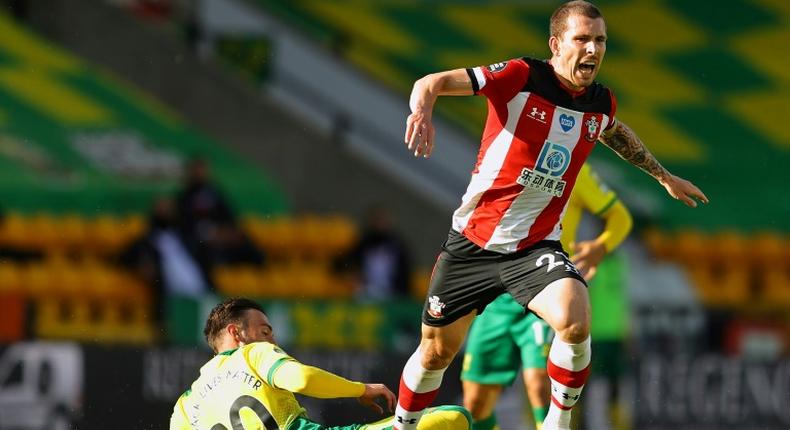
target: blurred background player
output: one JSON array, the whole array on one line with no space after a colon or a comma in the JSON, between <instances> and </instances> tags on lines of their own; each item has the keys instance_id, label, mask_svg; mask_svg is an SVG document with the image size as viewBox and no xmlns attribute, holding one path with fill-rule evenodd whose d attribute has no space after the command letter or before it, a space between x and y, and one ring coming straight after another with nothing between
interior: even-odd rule
<instances>
[{"instance_id":1,"label":"blurred background player","mask_svg":"<svg viewBox=\"0 0 790 430\"><path fill-rule=\"evenodd\" d=\"M473 428L477 430L488 430L496 427L497 422L494 410L498 399L504 387L511 385L522 368L527 396L531 405L536 426L539 430L549 409L550 395L550 385L546 369L549 347L553 333L547 323L531 312L527 311L508 294L502 294L486 307L485 311L475 319L468 337L461 376L464 390L464 405L472 414L474 421ZM586 163L579 174L562 222L563 229L561 240L564 249L570 250L573 261L589 281L594 276L604 256L618 247L632 229L632 219L630 213L618 199L615 193L600 182ZM584 210L605 221L604 229L595 239L574 243Z\"/></svg>"},{"instance_id":2,"label":"blurred background player","mask_svg":"<svg viewBox=\"0 0 790 430\"><path fill-rule=\"evenodd\" d=\"M384 410L376 401L383 401L390 412L395 405L395 395L383 384L367 384L352 381L314 367L305 365L289 356L275 344L273 329L261 307L253 301L245 298L230 298L214 307L208 316L204 332L207 342L216 355L201 368L200 376L177 401L170 422L170 430L204 429L208 430L245 428L322 429L327 428L311 420L295 398L294 393L319 398L357 398L361 404L383 414ZM429 410L419 428L443 430L469 429L471 422L468 412L457 406L444 406ZM391 429L391 417L369 425L354 424L332 429Z\"/></svg>"}]
</instances>

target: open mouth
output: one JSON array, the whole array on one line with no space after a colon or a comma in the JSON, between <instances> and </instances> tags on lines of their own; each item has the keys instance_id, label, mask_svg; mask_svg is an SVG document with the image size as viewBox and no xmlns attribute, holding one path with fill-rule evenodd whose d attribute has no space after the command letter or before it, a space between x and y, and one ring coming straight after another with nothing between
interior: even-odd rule
<instances>
[{"instance_id":1,"label":"open mouth","mask_svg":"<svg viewBox=\"0 0 790 430\"><path fill-rule=\"evenodd\" d=\"M595 70L596 64L593 62L584 62L579 65L579 69L582 73L587 74L592 74Z\"/></svg>"}]
</instances>

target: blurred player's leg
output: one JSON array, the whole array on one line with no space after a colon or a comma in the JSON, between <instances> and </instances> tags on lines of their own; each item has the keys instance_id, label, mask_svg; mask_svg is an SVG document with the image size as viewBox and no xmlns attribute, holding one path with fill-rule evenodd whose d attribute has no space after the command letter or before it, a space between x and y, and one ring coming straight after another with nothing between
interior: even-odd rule
<instances>
[{"instance_id":1,"label":"blurred player's leg","mask_svg":"<svg viewBox=\"0 0 790 430\"><path fill-rule=\"evenodd\" d=\"M495 428L497 423L494 411L497 401L502 390L502 385L481 384L474 382L463 380L464 405L469 411L473 419L472 429L477 430L491 430Z\"/></svg>"}]
</instances>

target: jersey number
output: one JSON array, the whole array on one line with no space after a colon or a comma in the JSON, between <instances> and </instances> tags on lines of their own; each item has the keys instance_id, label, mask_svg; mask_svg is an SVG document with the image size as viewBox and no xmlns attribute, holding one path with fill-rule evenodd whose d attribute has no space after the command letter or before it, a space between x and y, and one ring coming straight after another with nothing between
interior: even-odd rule
<instances>
[{"instance_id":1,"label":"jersey number","mask_svg":"<svg viewBox=\"0 0 790 430\"><path fill-rule=\"evenodd\" d=\"M548 264L547 273L556 267L564 265L566 263L563 261L555 262L555 257L551 254L542 254L536 261L536 266L539 267L543 265L546 261Z\"/></svg>"},{"instance_id":2,"label":"jersey number","mask_svg":"<svg viewBox=\"0 0 790 430\"><path fill-rule=\"evenodd\" d=\"M233 430L245 430L241 417L241 412L242 408L248 408L255 412L260 420L263 424L265 429L277 430L277 425L270 413L260 401L248 395L242 395L236 399L229 409L229 419ZM218 423L211 427L211 430L228 430L227 427L220 423Z\"/></svg>"}]
</instances>

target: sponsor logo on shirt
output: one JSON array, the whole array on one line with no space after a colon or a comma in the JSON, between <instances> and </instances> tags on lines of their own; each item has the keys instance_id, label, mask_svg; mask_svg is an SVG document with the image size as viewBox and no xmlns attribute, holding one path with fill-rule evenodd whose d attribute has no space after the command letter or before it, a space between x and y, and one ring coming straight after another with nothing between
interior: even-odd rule
<instances>
[{"instance_id":1,"label":"sponsor logo on shirt","mask_svg":"<svg viewBox=\"0 0 790 430\"><path fill-rule=\"evenodd\" d=\"M493 64L492 64L487 67L490 72L492 73L496 73L501 71L504 70L507 65L507 62L501 62Z\"/></svg>"},{"instance_id":2,"label":"sponsor logo on shirt","mask_svg":"<svg viewBox=\"0 0 790 430\"><path fill-rule=\"evenodd\" d=\"M535 171L555 177L562 176L565 172L570 164L571 156L570 151L565 147L561 145L546 141L543 146L539 155L535 168Z\"/></svg>"},{"instance_id":3,"label":"sponsor logo on shirt","mask_svg":"<svg viewBox=\"0 0 790 430\"><path fill-rule=\"evenodd\" d=\"M527 168L523 168L521 174L515 181L524 187L528 187L545 193L552 194L557 197L562 197L566 186L566 181L559 179L550 176Z\"/></svg>"},{"instance_id":4,"label":"sponsor logo on shirt","mask_svg":"<svg viewBox=\"0 0 790 430\"><path fill-rule=\"evenodd\" d=\"M570 131L575 125L575 118L572 116L564 114L559 115L559 121L561 129L566 133Z\"/></svg>"},{"instance_id":5,"label":"sponsor logo on shirt","mask_svg":"<svg viewBox=\"0 0 790 430\"><path fill-rule=\"evenodd\" d=\"M528 115L528 117L534 120L538 121L542 123L546 123L546 111L544 110L540 110L536 107L532 107L531 111Z\"/></svg>"}]
</instances>

